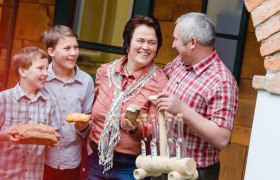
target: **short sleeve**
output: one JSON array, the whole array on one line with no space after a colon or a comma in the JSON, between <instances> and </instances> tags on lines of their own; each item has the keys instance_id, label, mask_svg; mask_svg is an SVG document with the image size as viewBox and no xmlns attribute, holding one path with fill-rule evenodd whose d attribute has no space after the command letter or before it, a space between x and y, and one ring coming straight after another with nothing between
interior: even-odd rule
<instances>
[{"instance_id":1,"label":"short sleeve","mask_svg":"<svg viewBox=\"0 0 280 180\"><path fill-rule=\"evenodd\" d=\"M226 82L219 83L213 90L209 91L208 98L209 105L208 108L207 113L211 118L211 120L221 127L231 130L232 130L234 124L234 120L237 109L238 99L238 88L234 85L229 82L224 81Z\"/></svg>"}]
</instances>

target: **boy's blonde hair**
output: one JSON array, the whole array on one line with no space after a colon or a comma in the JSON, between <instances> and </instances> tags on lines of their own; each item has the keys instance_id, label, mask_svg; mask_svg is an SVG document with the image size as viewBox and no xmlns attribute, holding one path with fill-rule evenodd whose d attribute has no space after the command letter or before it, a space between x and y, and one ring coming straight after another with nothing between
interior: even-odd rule
<instances>
[{"instance_id":1,"label":"boy's blonde hair","mask_svg":"<svg viewBox=\"0 0 280 180\"><path fill-rule=\"evenodd\" d=\"M29 69L29 68L32 64L33 61L37 59L42 59L46 58L47 60L48 56L47 53L42 49L36 47L30 46L32 47L25 47L19 50L12 58L12 62L14 71L17 77L20 77L19 70L20 66L21 67L25 69Z\"/></svg>"},{"instance_id":2,"label":"boy's blonde hair","mask_svg":"<svg viewBox=\"0 0 280 180\"><path fill-rule=\"evenodd\" d=\"M51 48L55 48L60 38L62 38L66 36L69 37L76 37L74 38L78 39L78 35L70 28L66 26L61 25L57 25L55 26L50 28L44 32L43 37L43 42L45 46L46 49L50 47Z\"/></svg>"}]
</instances>

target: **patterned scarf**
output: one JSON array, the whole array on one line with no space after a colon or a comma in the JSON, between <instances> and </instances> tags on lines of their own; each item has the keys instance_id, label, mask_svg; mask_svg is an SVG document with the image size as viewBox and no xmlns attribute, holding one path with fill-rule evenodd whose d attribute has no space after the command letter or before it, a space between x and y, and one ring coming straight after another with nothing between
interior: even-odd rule
<instances>
[{"instance_id":1,"label":"patterned scarf","mask_svg":"<svg viewBox=\"0 0 280 180\"><path fill-rule=\"evenodd\" d=\"M114 149L117 144L120 140L120 124L119 126L122 104L130 98L138 94L141 89L152 77L155 72L156 68L154 64L151 67L148 72L139 79L133 81L131 85L128 86L126 90L122 91L122 75L115 72L116 66L119 62L119 60L117 60L112 63L112 65L108 67L107 72L108 79L109 83L109 86L111 89L113 84L114 88L114 98L111 105L110 109L107 111L104 124L104 128L101 134L98 145L99 157L99 164L104 167L103 173L107 171L113 167L113 163Z\"/></svg>"}]
</instances>

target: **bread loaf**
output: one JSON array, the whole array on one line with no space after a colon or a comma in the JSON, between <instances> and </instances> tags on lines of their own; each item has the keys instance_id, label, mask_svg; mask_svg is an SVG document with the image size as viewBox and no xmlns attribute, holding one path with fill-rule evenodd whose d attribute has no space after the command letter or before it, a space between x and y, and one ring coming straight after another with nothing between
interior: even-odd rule
<instances>
[{"instance_id":1,"label":"bread loaf","mask_svg":"<svg viewBox=\"0 0 280 180\"><path fill-rule=\"evenodd\" d=\"M69 122L88 122L90 119L90 115L85 114L81 113L69 113L66 117L66 121Z\"/></svg>"},{"instance_id":2,"label":"bread loaf","mask_svg":"<svg viewBox=\"0 0 280 180\"><path fill-rule=\"evenodd\" d=\"M15 135L15 138L19 139L19 143L22 144L32 144L41 145L52 146L58 142L58 141L55 130L54 128L48 125L42 124L19 124L12 129L17 132L19 133Z\"/></svg>"}]
</instances>

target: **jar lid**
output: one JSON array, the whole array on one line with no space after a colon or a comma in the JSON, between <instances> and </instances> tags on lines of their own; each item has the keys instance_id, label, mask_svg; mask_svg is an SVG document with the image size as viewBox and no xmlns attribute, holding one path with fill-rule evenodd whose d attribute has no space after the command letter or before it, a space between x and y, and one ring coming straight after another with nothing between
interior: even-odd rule
<instances>
[{"instance_id":1,"label":"jar lid","mask_svg":"<svg viewBox=\"0 0 280 180\"><path fill-rule=\"evenodd\" d=\"M133 104L130 104L127 108L128 111L135 112L141 109L140 108L140 107L137 106Z\"/></svg>"}]
</instances>

